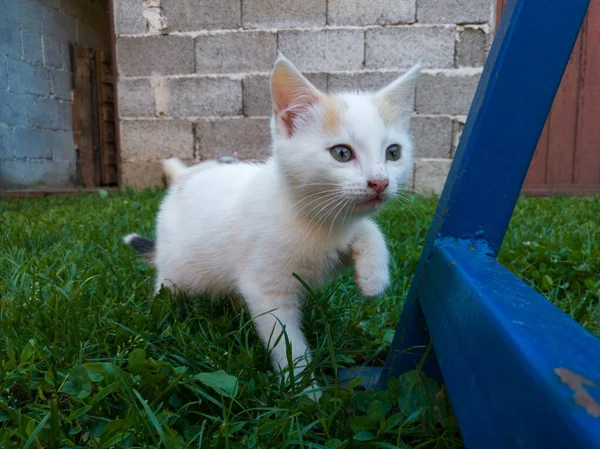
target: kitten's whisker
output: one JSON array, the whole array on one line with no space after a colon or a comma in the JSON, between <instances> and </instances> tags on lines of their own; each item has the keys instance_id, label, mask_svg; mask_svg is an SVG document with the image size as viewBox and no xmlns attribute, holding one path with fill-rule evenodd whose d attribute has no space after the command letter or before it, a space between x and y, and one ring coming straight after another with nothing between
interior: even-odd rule
<instances>
[{"instance_id":1,"label":"kitten's whisker","mask_svg":"<svg viewBox=\"0 0 600 449\"><path fill-rule=\"evenodd\" d=\"M418 219L416 215L412 210L408 209L407 209L410 213L412 216L414 221L411 221L406 215L405 211L403 211L403 214L406 219L406 220L411 226L413 230L413 231L417 232L417 228L416 223ZM400 197L399 197L394 200L397 200L400 204L404 205L403 206L407 204L404 198Z\"/></svg>"},{"instance_id":2,"label":"kitten's whisker","mask_svg":"<svg viewBox=\"0 0 600 449\"><path fill-rule=\"evenodd\" d=\"M302 240L299 245L301 248L307 240L313 235L312 231L317 224L322 225L323 222L320 216L322 212L332 204L339 200L343 196L339 195L327 201L315 215L313 219L309 218L310 221L314 221ZM309 211L309 214L318 207L318 205Z\"/></svg>"},{"instance_id":3,"label":"kitten's whisker","mask_svg":"<svg viewBox=\"0 0 600 449\"><path fill-rule=\"evenodd\" d=\"M338 216L342 211L346 205L349 201L349 200L347 197L346 199L342 199L341 204L341 206L339 210L335 215L333 218L332 222L331 222L328 234L328 240L329 240L333 227Z\"/></svg>"},{"instance_id":4,"label":"kitten's whisker","mask_svg":"<svg viewBox=\"0 0 600 449\"><path fill-rule=\"evenodd\" d=\"M395 199L402 199L404 202L420 212L424 214L428 214L429 213L427 209L421 204L419 202L413 201L413 198L406 195L402 193L398 193Z\"/></svg>"},{"instance_id":5,"label":"kitten's whisker","mask_svg":"<svg viewBox=\"0 0 600 449\"><path fill-rule=\"evenodd\" d=\"M300 204L302 202L309 199L310 198L318 195L322 195L339 192L339 190L337 189L333 189L329 190L317 192L302 198L292 205L292 208L294 208Z\"/></svg>"},{"instance_id":6,"label":"kitten's whisker","mask_svg":"<svg viewBox=\"0 0 600 449\"><path fill-rule=\"evenodd\" d=\"M417 213L425 215L427 211L423 206L418 204L414 204L410 199L403 196L398 196L393 199L401 204L405 205L413 210Z\"/></svg>"},{"instance_id":7,"label":"kitten's whisker","mask_svg":"<svg viewBox=\"0 0 600 449\"><path fill-rule=\"evenodd\" d=\"M350 208L348 207L347 207L344 214L342 221L342 229L344 228L344 224L345 224L346 217ZM352 205L353 209L355 204L353 199L351 197L349 200L349 205Z\"/></svg>"},{"instance_id":8,"label":"kitten's whisker","mask_svg":"<svg viewBox=\"0 0 600 449\"><path fill-rule=\"evenodd\" d=\"M311 222L314 218L314 220L320 220L319 216L324 210L336 201L341 197L341 194L338 193L338 194L327 200L323 203L318 204L311 209L300 218L303 219L308 217ZM319 207L320 205L321 207L317 213L311 218L309 216L313 214L311 213Z\"/></svg>"},{"instance_id":9,"label":"kitten's whisker","mask_svg":"<svg viewBox=\"0 0 600 449\"><path fill-rule=\"evenodd\" d=\"M329 187L334 186L338 187L338 183L307 183L309 184L304 184L296 186L293 186L286 189L281 190L281 192L286 192L293 191L308 187L316 187L314 186Z\"/></svg>"},{"instance_id":10,"label":"kitten's whisker","mask_svg":"<svg viewBox=\"0 0 600 449\"><path fill-rule=\"evenodd\" d=\"M307 204L306 204L301 208L299 210L295 211L296 216L299 216L300 212L309 206L321 200L324 200L335 196L339 194L339 193L340 192L336 191L335 192L326 194L318 197L312 200ZM307 214L305 214L300 218L304 218ZM311 209L308 213L313 212L311 211L315 209ZM321 203L320 203L315 206L318 207Z\"/></svg>"}]
</instances>

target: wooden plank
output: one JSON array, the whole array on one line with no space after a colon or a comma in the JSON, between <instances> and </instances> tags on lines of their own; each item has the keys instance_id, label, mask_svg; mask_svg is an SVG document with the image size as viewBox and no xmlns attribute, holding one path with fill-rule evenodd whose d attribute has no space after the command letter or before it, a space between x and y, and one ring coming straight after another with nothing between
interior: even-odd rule
<instances>
[{"instance_id":1,"label":"wooden plank","mask_svg":"<svg viewBox=\"0 0 600 449\"><path fill-rule=\"evenodd\" d=\"M104 85L102 89L102 100L106 102L109 102L114 103L114 93L112 87L112 85Z\"/></svg>"},{"instance_id":2,"label":"wooden plank","mask_svg":"<svg viewBox=\"0 0 600 449\"><path fill-rule=\"evenodd\" d=\"M440 241L432 251L426 274L419 291L419 296L466 447L492 449L523 448L567 448L571 449L600 448L600 406L597 401L600 396L600 340L531 288L491 257L485 244L460 239L448 238Z\"/></svg>"},{"instance_id":3,"label":"wooden plank","mask_svg":"<svg viewBox=\"0 0 600 449\"><path fill-rule=\"evenodd\" d=\"M568 184L562 184L548 185L544 184L538 185L532 185L528 186L524 193L529 196L539 197L553 195L557 194L566 195L584 196L591 195L600 195L600 183L586 184L576 184L570 183Z\"/></svg>"},{"instance_id":4,"label":"wooden plank","mask_svg":"<svg viewBox=\"0 0 600 449\"><path fill-rule=\"evenodd\" d=\"M110 55L106 55L107 60L110 60L110 63L113 76L113 89L112 87L114 106L116 111L119 111L118 104L117 86L114 80L118 80L116 49L116 45L117 39L115 27L115 17L114 2L109 0L108 5L109 8L110 26L111 50ZM119 184L122 178L122 173L120 153L120 124L119 120L115 120L113 132L114 135L111 142L115 142L117 159L117 170L116 183Z\"/></svg>"},{"instance_id":5,"label":"wooden plank","mask_svg":"<svg viewBox=\"0 0 600 449\"><path fill-rule=\"evenodd\" d=\"M93 148L94 150L94 178L96 185L102 185L102 171L103 167L101 150L100 121L100 104L98 90L99 74L97 68L98 67L95 50L90 49L89 52L91 80L92 84L91 95L92 104L91 104Z\"/></svg>"},{"instance_id":6,"label":"wooden plank","mask_svg":"<svg viewBox=\"0 0 600 449\"><path fill-rule=\"evenodd\" d=\"M583 59L581 73L582 78L581 82L579 100L579 116L577 132L577 143L575 156L574 177L575 183L579 184L600 183L600 124L599 120L600 114L600 0L593 0L590 6L586 22L584 26L584 36L582 50Z\"/></svg>"},{"instance_id":7,"label":"wooden plank","mask_svg":"<svg viewBox=\"0 0 600 449\"><path fill-rule=\"evenodd\" d=\"M103 183L107 185L117 183L116 165L118 162L116 155L116 147L114 143L115 125L114 88L112 78L112 70L109 61L104 52L99 52L97 56L99 77L98 84L100 103L99 107L100 129L102 154L103 176ZM109 168L111 165L115 165L114 169ZM104 93L109 91L109 95Z\"/></svg>"},{"instance_id":8,"label":"wooden plank","mask_svg":"<svg viewBox=\"0 0 600 449\"><path fill-rule=\"evenodd\" d=\"M106 122L114 122L115 116L114 108L112 104L108 103L102 103L101 119Z\"/></svg>"},{"instance_id":9,"label":"wooden plank","mask_svg":"<svg viewBox=\"0 0 600 449\"><path fill-rule=\"evenodd\" d=\"M91 187L95 186L94 175L94 166L92 118L91 91L91 71L88 48L76 46L73 50L74 54L74 83L75 88L74 101L75 120L76 122L75 141L77 145L80 171L82 185L85 187Z\"/></svg>"},{"instance_id":10,"label":"wooden plank","mask_svg":"<svg viewBox=\"0 0 600 449\"><path fill-rule=\"evenodd\" d=\"M105 141L111 143L115 144L116 142L116 134L115 129L113 129L112 127L105 130ZM114 123L118 125L118 121Z\"/></svg>"},{"instance_id":11,"label":"wooden plank","mask_svg":"<svg viewBox=\"0 0 600 449\"><path fill-rule=\"evenodd\" d=\"M107 160L107 156L105 152L105 111L102 91L104 80L104 72L102 66L103 52L99 51L96 52L97 80L96 84L98 103L98 120L99 142L101 173L102 184L105 185L109 183L109 176L106 170Z\"/></svg>"},{"instance_id":12,"label":"wooden plank","mask_svg":"<svg viewBox=\"0 0 600 449\"><path fill-rule=\"evenodd\" d=\"M571 183L573 179L573 164L575 151L578 109L578 92L581 57L581 49L582 33L580 32L554 101L549 119L549 131L547 163L547 177L546 182L550 185Z\"/></svg>"}]
</instances>

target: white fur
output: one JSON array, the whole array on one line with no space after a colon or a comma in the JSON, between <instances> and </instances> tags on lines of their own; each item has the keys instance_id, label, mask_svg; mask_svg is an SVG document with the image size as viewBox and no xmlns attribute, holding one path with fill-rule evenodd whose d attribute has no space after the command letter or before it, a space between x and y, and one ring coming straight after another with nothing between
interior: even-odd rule
<instances>
[{"instance_id":1,"label":"white fur","mask_svg":"<svg viewBox=\"0 0 600 449\"><path fill-rule=\"evenodd\" d=\"M383 294L389 282L388 253L383 235L369 216L378 209L377 205L362 204L375 195L366 183L370 179L389 178L389 187L382 198L392 198L411 174L412 166L412 147L407 125L412 107L403 108L401 102L410 102L414 90L415 74L395 82L379 93L347 93L334 95L334 100L343 106L340 112L340 126L335 135L325 133L321 125L325 108L313 98L323 98L284 57L279 57L272 79L282 74L294 81L273 87L275 111L272 121L273 155L263 164L219 164L212 161L188 168L178 162L167 162L166 168L174 182L162 204L157 219L156 265L157 269L156 289L163 285L177 291L211 293L217 295L239 292L243 295L261 338L270 350L275 367L288 371L284 338L276 345L283 324L296 363L294 370L299 373L310 358L306 340L301 329L300 301L304 292L300 283L292 276L295 272L310 285L318 287L328 280L350 255L355 265L357 283L364 296ZM384 94L389 101L397 101L399 113L397 123L387 126L376 106ZM344 164L334 159L327 148L339 144L351 145L357 158ZM394 143L403 145L403 157L398 161L386 161L386 148ZM296 115L292 125L283 120L283 114L292 110Z\"/></svg>"}]
</instances>

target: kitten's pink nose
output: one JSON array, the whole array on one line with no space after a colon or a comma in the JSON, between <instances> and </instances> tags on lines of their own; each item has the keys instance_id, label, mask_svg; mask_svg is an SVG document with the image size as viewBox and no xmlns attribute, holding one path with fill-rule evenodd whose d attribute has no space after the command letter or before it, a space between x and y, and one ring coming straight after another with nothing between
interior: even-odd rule
<instances>
[{"instance_id":1,"label":"kitten's pink nose","mask_svg":"<svg viewBox=\"0 0 600 449\"><path fill-rule=\"evenodd\" d=\"M389 184L389 180L387 179L372 179L374 180L369 180L367 183L369 187L373 189L378 195L384 192L385 190Z\"/></svg>"}]
</instances>

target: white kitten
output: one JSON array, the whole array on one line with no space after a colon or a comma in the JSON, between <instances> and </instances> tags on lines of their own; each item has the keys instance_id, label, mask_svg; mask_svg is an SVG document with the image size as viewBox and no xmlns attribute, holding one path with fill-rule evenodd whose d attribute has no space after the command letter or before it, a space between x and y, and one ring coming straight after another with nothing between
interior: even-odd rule
<instances>
[{"instance_id":1,"label":"white kitten","mask_svg":"<svg viewBox=\"0 0 600 449\"><path fill-rule=\"evenodd\" d=\"M134 234L127 236L125 241L146 255L157 267L156 290L163 286L190 293L200 292L220 295L240 292L244 297L261 339L270 350L274 365L288 373L285 338L280 338L283 325L292 350L295 374L303 369L310 357L301 326L300 302L304 292L294 273L313 286L320 286L333 275L345 259L354 261L357 285L364 296L374 296L383 293L389 282L388 253L383 235L369 216L395 195L411 175L413 149L408 130L415 86L420 70L418 65L379 92L328 95L319 91L284 57L280 56L275 64L271 84L274 114L271 123L273 155L263 164L207 162L188 168L179 161L170 160L165 163L165 171L173 182L157 216L157 243Z\"/></svg>"}]
</instances>

